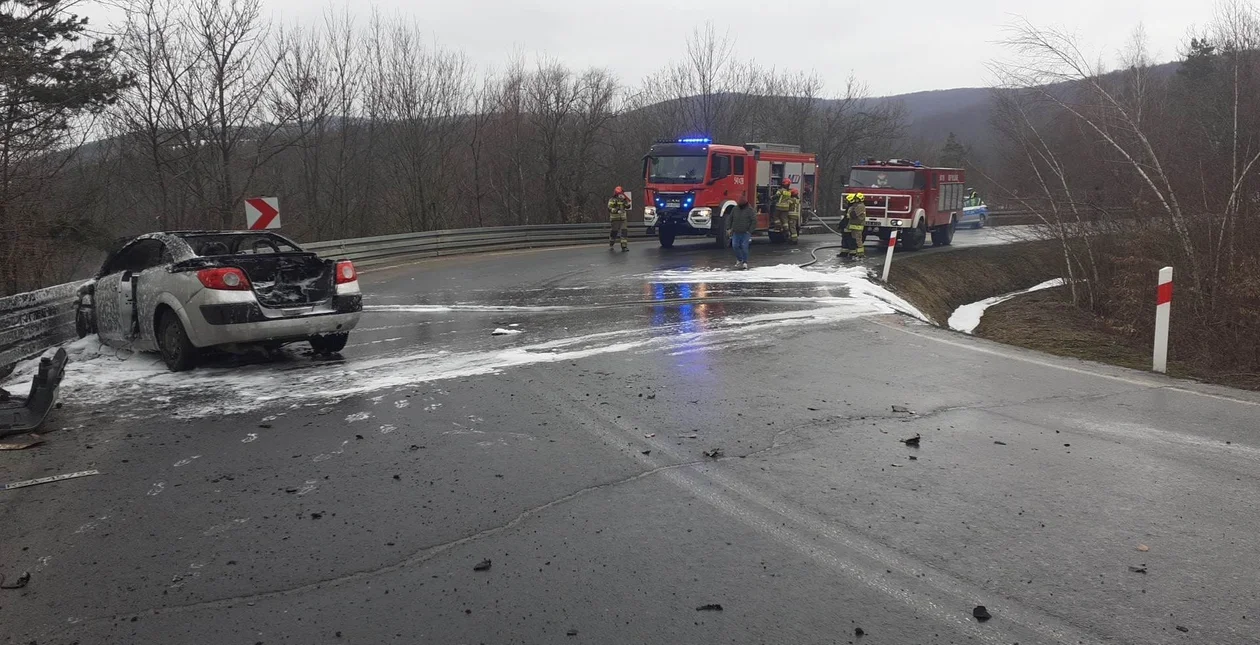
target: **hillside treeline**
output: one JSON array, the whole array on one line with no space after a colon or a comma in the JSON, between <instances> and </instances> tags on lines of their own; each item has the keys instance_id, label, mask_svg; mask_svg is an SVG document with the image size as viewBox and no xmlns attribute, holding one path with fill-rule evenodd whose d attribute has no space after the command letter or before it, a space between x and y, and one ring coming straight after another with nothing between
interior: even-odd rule
<instances>
[{"instance_id":1,"label":"hillside treeline","mask_svg":"<svg viewBox=\"0 0 1260 645\"><path fill-rule=\"evenodd\" d=\"M408 17L331 9L317 26L277 25L265 20L260 0L125 0L125 19L104 43L113 53L111 71L127 82L113 95L57 125L28 122L40 136L9 136L0 141L4 149L26 147L32 154L4 165L0 253L23 262L0 261L0 286L8 293L81 275L117 237L151 230L244 227L243 199L260 195L279 196L285 233L307 241L462 227L600 221L608 194L616 184L635 191L641 183L642 157L656 138L703 134L724 142L773 141L797 143L818 154L823 171L820 203L836 203L842 168L858 156L895 151L905 121L898 106L871 103L858 79L830 89L812 72L768 69L741 57L734 39L704 26L678 47L674 61L645 80L628 81L600 68L576 68L548 57L519 55L490 71L471 65L464 54L433 43L428 27ZM5 12L50 5L67 17L75 2L4 1ZM42 45L83 48L90 27ZM25 27L9 20L4 31Z\"/></svg>"}]
</instances>

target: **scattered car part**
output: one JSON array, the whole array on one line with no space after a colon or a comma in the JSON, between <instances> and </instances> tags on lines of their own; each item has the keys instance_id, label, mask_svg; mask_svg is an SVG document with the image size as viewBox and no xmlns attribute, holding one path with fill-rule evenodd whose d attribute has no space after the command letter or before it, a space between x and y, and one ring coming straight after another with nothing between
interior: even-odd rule
<instances>
[{"instance_id":1,"label":"scattered car part","mask_svg":"<svg viewBox=\"0 0 1260 645\"><path fill-rule=\"evenodd\" d=\"M58 349L54 356L42 358L37 372L33 379L29 395L25 399L18 397L12 397L0 404L0 438L30 432L40 427L56 403L58 391L68 359L65 349Z\"/></svg>"}]
</instances>

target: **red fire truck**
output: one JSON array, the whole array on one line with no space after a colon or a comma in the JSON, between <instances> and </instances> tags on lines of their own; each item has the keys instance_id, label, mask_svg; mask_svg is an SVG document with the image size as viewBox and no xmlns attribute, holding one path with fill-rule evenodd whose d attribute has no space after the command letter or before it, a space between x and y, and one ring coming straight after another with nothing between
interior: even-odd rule
<instances>
[{"instance_id":1,"label":"red fire truck","mask_svg":"<svg viewBox=\"0 0 1260 645\"><path fill-rule=\"evenodd\" d=\"M728 247L727 222L740 196L746 196L758 209L757 233L769 233L770 240L778 242L788 239L787 231L771 230L771 197L785 177L800 192L802 216L813 211L818 177L818 169L815 154L802 152L799 146L768 143L750 143L742 146L715 144L708 138L683 138L657 142L644 159L645 197L644 219L649 235L657 235L662 247L671 248L677 236L705 236L713 238L719 247Z\"/></svg>"},{"instance_id":2,"label":"red fire truck","mask_svg":"<svg viewBox=\"0 0 1260 645\"><path fill-rule=\"evenodd\" d=\"M852 167L846 186L846 194L862 193L867 209L867 234L876 234L886 243L893 229L898 229L898 248L910 251L921 250L930 234L934 247L951 245L958 220L964 208L965 192L965 171L961 169L925 167L921 163L894 159L886 161L863 161Z\"/></svg>"}]
</instances>

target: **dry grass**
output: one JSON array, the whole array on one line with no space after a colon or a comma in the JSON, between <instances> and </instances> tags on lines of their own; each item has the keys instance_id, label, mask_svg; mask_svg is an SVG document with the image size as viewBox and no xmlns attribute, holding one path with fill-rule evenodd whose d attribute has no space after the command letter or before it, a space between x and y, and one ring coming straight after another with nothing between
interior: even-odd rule
<instances>
[{"instance_id":1,"label":"dry grass","mask_svg":"<svg viewBox=\"0 0 1260 645\"><path fill-rule=\"evenodd\" d=\"M1149 332L1099 316L1072 305L1064 287L1018 297L988 309L975 332L978 337L1057 355L1142 370L1151 367L1151 340ZM937 321L943 323L957 306L1020 290L1060 276L1060 250L1056 242L1034 242L904 258L895 268L892 283L895 290ZM1171 375L1245 389L1260 390L1260 374L1211 367L1222 362L1200 354L1199 347L1180 348L1187 359L1179 360L1176 346L1168 368Z\"/></svg>"}]
</instances>

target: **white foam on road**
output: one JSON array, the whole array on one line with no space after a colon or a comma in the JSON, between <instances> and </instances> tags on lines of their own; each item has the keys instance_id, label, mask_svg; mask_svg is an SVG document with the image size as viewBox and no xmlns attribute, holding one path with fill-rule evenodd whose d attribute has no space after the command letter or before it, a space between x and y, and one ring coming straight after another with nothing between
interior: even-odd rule
<instances>
[{"instance_id":1,"label":"white foam on road","mask_svg":"<svg viewBox=\"0 0 1260 645\"><path fill-rule=\"evenodd\" d=\"M574 307L564 306L519 306L497 305L450 304L452 305L364 305L364 312L399 313L439 313L462 312L489 313L539 313L572 311Z\"/></svg>"},{"instance_id":2,"label":"white foam on road","mask_svg":"<svg viewBox=\"0 0 1260 645\"><path fill-rule=\"evenodd\" d=\"M777 265L742 271L665 271L645 277L652 283L811 283L819 285L819 297L764 297L785 304L812 304L812 308L687 320L640 328L628 328L473 351L403 349L394 353L322 363L294 355L290 361L226 367L204 367L190 372L170 373L158 355L111 349L92 337L66 345L70 358L61 392L64 402L86 406L112 406L120 419L162 415L185 419L254 411L266 405L321 406L342 398L421 383L499 373L520 366L571 361L605 354L662 352L675 355L717 350L731 345L775 342L784 327L825 326L856 318L902 312L927 321L927 317L899 297L867 279L863 269L807 270L794 265ZM487 305L373 306L376 311L496 311L533 312L571 309L564 307L516 307ZM21 364L5 387L21 392L37 368L37 359ZM847 286L847 297L828 295L828 285ZM520 333L517 328L495 330Z\"/></svg>"},{"instance_id":3,"label":"white foam on road","mask_svg":"<svg viewBox=\"0 0 1260 645\"><path fill-rule=\"evenodd\" d=\"M858 302L874 300L891 307L893 311L906 314L931 324L932 320L907 301L869 279L867 270L863 267L844 267L836 269L807 269L794 264L781 264L766 266L758 266L745 270L668 270L645 276L648 281L657 283L678 284L808 284L842 285L849 287L849 300Z\"/></svg>"},{"instance_id":4,"label":"white foam on road","mask_svg":"<svg viewBox=\"0 0 1260 645\"><path fill-rule=\"evenodd\" d=\"M948 321L949 327L954 330L968 334L972 334L980 322L985 311L991 307L1021 295L1064 285L1065 281L1061 277L1041 283L1028 289L1010 293L961 306L952 313Z\"/></svg>"},{"instance_id":5,"label":"white foam on road","mask_svg":"<svg viewBox=\"0 0 1260 645\"><path fill-rule=\"evenodd\" d=\"M195 418L249 412L270 404L287 403L297 406L321 405L350 396L422 383L499 373L520 366L571 361L601 355L629 352L689 352L717 349L736 339L742 344L774 341L784 326L824 325L871 315L893 313L893 307L877 299L832 299L827 304L811 310L724 317L638 329L628 329L562 338L505 348L477 351L414 351L323 364L296 357L292 362L225 367L204 367L190 372L170 373L157 354L118 352L89 337L66 346L71 357L61 389L62 399L71 405L113 406L119 419L160 415L178 418ZM16 388L33 373L37 361L27 361L16 371L11 388Z\"/></svg>"}]
</instances>

